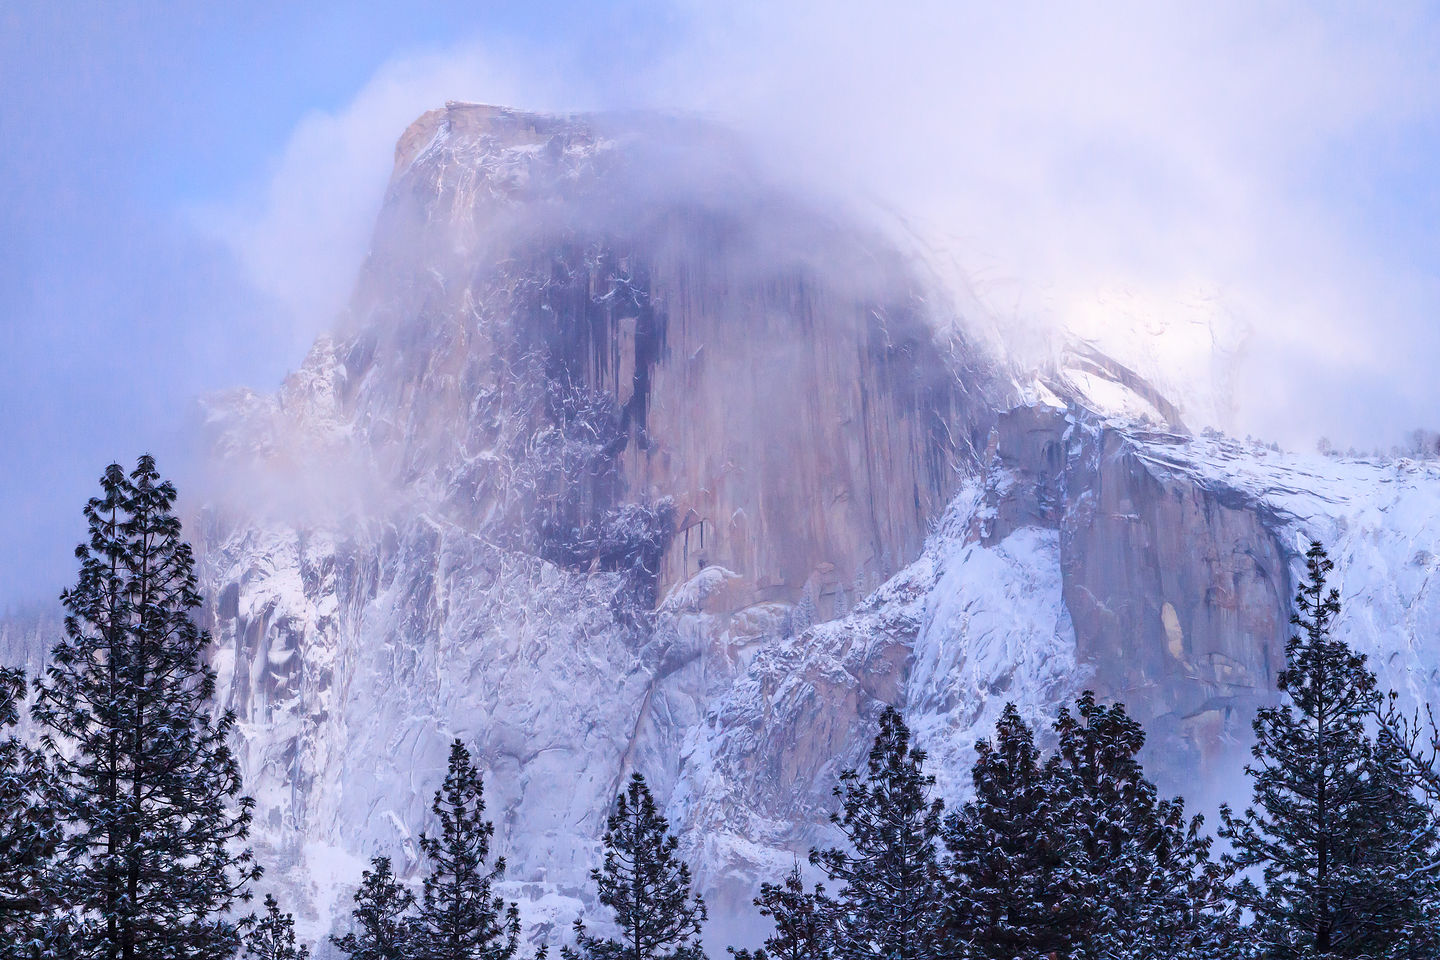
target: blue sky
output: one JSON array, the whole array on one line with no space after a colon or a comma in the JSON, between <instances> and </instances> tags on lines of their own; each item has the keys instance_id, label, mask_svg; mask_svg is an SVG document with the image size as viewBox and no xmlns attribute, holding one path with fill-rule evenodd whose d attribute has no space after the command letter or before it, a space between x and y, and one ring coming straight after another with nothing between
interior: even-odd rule
<instances>
[{"instance_id":1,"label":"blue sky","mask_svg":"<svg viewBox=\"0 0 1440 960\"><path fill-rule=\"evenodd\" d=\"M53 596L69 577L80 507L106 462L152 449L183 480L196 395L242 385L270 389L339 310L365 247L393 142L410 118L452 96L544 109L654 106L702 113L738 127L783 177L900 215L950 259L970 313L1020 350L1063 328L1133 351L1175 389L1222 397L1194 404L1200 418L1304 447L1324 433L1344 444L1387 444L1411 426L1440 427L1440 389L1431 370L1440 339L1440 20L1426 5L1161 5L1004 5L739 2L300 4L18 3L0 9L0 444L0 605Z\"/></svg>"}]
</instances>

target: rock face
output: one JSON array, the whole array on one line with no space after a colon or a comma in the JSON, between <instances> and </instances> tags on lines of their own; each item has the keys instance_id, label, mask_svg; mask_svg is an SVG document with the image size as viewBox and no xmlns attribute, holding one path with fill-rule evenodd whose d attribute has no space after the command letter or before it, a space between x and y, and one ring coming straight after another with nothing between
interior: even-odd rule
<instances>
[{"instance_id":1,"label":"rock face","mask_svg":"<svg viewBox=\"0 0 1440 960\"><path fill-rule=\"evenodd\" d=\"M1159 468L1133 439L1107 430L1076 467L1075 485L1088 493L1070 508L1061 529L1066 604L1075 625L1078 656L1094 667L1101 693L1134 704L1149 733L1188 748L1165 757L1173 775L1186 768L1207 769L1197 762L1225 743L1247 738L1253 709L1267 699L1284 660L1288 604L1293 593L1285 550L1265 523L1264 512L1231 491L1195 483L1193 478Z\"/></svg>"},{"instance_id":2,"label":"rock face","mask_svg":"<svg viewBox=\"0 0 1440 960\"><path fill-rule=\"evenodd\" d=\"M240 749L270 883L284 886L312 940L330 929L368 856L386 852L411 871L451 737L473 743L531 937L560 938L584 903L607 805L632 769L649 777L711 902L715 945L744 934L755 883L787 871L794 854L827 839L835 777L863 757L884 704L902 705L948 797L964 796L973 749L1009 700L1042 727L1060 702L1088 685L1127 702L1151 730L1150 763L1187 796L1223 781L1255 707L1272 696L1302 534L1327 540L1346 576L1344 632L1410 696L1436 688L1430 637L1440 625L1440 477L1431 466L1308 459L1182 434L1173 405L1132 373L1089 350L1037 375L1016 376L968 341L918 271L877 237L766 186L723 135L684 124L640 118L553 118L452 103L406 130L372 249L348 313L274 396L236 393L210 405L214 473L197 537L224 704L240 715Z\"/></svg>"},{"instance_id":3,"label":"rock face","mask_svg":"<svg viewBox=\"0 0 1440 960\"><path fill-rule=\"evenodd\" d=\"M993 545L1024 526L1057 530L1064 603L1074 628L1077 658L1093 670L1093 686L1101 695L1126 702L1164 749L1153 752L1152 766L1183 783L1182 771L1211 770L1227 746L1246 738L1253 710L1268 699L1284 657L1292 560L1271 510L1232 487L1202 482L1154 456L1152 450L1190 442L1173 434L1126 430L1077 419L1051 406L1018 407L1000 417L993 433L987 497L993 517L982 529L981 542Z\"/></svg>"},{"instance_id":4,"label":"rock face","mask_svg":"<svg viewBox=\"0 0 1440 960\"><path fill-rule=\"evenodd\" d=\"M548 118L477 105L451 104L422 118L400 139L394 176L349 326L333 347L342 375L337 402L390 481L433 487L457 519L572 570L625 570L651 582L632 584L643 606L711 563L739 573L750 601L811 602L825 618L841 614L915 555L988 429L994 375L959 334L941 350L923 285L889 248L766 189L725 146L675 125L653 129L636 121Z\"/></svg>"}]
</instances>

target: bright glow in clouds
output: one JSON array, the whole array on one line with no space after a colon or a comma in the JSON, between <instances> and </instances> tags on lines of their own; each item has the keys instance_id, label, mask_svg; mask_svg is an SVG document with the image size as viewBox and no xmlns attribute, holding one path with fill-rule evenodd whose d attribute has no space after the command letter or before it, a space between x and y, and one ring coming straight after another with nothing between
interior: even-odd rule
<instances>
[{"instance_id":1,"label":"bright glow in clouds","mask_svg":"<svg viewBox=\"0 0 1440 960\"><path fill-rule=\"evenodd\" d=\"M1430 159L1440 147L1440 28L1421 8L1396 5L1341 12L1275 5L846 3L738 3L669 6L673 29L654 57L597 76L559 77L542 56L495 58L472 45L438 56L389 63L341 112L308 116L296 129L262 198L228 206L218 221L255 283L317 329L341 306L360 261L399 133L420 112L453 97L548 110L646 106L701 113L738 128L783 178L839 201L900 219L950 267L976 321L992 326L1027 357L1053 349L1052 331L1069 329L1157 379L1192 421L1306 447L1324 433L1343 445L1388 445L1414 425L1440 426L1440 389L1430 367L1440 349L1437 220L1440 177Z\"/></svg>"},{"instance_id":2,"label":"bright glow in clouds","mask_svg":"<svg viewBox=\"0 0 1440 960\"><path fill-rule=\"evenodd\" d=\"M952 254L997 321L1008 326L1078 328L1120 358L1156 375L1200 421L1302 444L1327 431L1345 442L1378 444L1405 427L1432 421L1440 407L1428 360L1437 347L1434 227L1404 238L1373 218L1385 204L1412 200L1384 196L1405 147L1419 151L1422 170L1440 143L1436 129L1440 52L1436 25L1395 6L1342 18L1256 4L1230 6L918 3L894 9L815 3L785 9L743 5L706 24L703 55L676 56L673 65L699 105L730 117L801 162L802 176L844 190L859 184ZM1306 409L1305 380L1314 371L1335 381ZM1233 379L1233 396L1201 397L1188 391ZM1404 245L1426 242L1426 264ZM1435 205L1436 173L1421 173ZM1207 315L1215 321L1209 333L1193 329Z\"/></svg>"}]
</instances>

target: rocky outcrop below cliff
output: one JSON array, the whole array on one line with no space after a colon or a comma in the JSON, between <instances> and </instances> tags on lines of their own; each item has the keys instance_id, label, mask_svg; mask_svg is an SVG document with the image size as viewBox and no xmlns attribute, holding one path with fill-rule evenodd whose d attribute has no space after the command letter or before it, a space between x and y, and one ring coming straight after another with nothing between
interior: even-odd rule
<instances>
[{"instance_id":1,"label":"rocky outcrop below cliff","mask_svg":"<svg viewBox=\"0 0 1440 960\"><path fill-rule=\"evenodd\" d=\"M1151 451L1189 445L1189 437L1140 429L1124 429L1042 404L1013 410L1000 417L992 437L987 495L991 518L981 526L982 543L996 543L1024 525L1057 530L1064 602L1075 632L1077 658L1092 669L1097 693L1129 703L1162 749L1152 749L1153 762L1172 774L1211 770L1217 754L1246 739L1254 709L1271 698L1287 635L1293 536L1287 545L1272 509L1244 492L1156 460Z\"/></svg>"}]
</instances>

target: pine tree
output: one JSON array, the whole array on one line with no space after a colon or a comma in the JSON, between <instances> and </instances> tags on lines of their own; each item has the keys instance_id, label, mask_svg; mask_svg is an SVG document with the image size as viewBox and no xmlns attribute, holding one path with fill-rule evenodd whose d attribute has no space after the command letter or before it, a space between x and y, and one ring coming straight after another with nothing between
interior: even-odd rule
<instances>
[{"instance_id":1,"label":"pine tree","mask_svg":"<svg viewBox=\"0 0 1440 960\"><path fill-rule=\"evenodd\" d=\"M1277 679L1285 701L1257 713L1252 763L1245 768L1252 781L1253 805L1238 815L1222 807L1222 834L1234 849L1225 859L1232 872L1259 867L1263 884L1245 878L1234 887L1238 902L1255 915L1249 933L1262 957L1433 957L1435 893L1432 876L1423 868L1435 859L1435 835L1422 806L1413 796L1398 755L1371 737L1367 721L1380 708L1375 679L1364 659L1331 634L1340 607L1338 592L1326 586L1333 563L1317 542L1306 553L1307 576L1298 589L1292 624L1298 629L1286 645L1287 665Z\"/></svg>"},{"instance_id":2,"label":"pine tree","mask_svg":"<svg viewBox=\"0 0 1440 960\"><path fill-rule=\"evenodd\" d=\"M244 955L245 960L308 960L310 953L309 948L296 942L293 916L280 910L278 903L272 894L266 894L264 901L265 911L246 936Z\"/></svg>"},{"instance_id":3,"label":"pine tree","mask_svg":"<svg viewBox=\"0 0 1440 960\"><path fill-rule=\"evenodd\" d=\"M1440 958L1440 832L1435 810L1416 800L1414 774L1395 742L1377 737L1367 769L1371 815L1362 819L1356 832L1353 898L1347 905L1347 925L1356 931L1356 938L1372 944L1371 955L1392 958Z\"/></svg>"},{"instance_id":4,"label":"pine tree","mask_svg":"<svg viewBox=\"0 0 1440 960\"><path fill-rule=\"evenodd\" d=\"M828 960L833 954L830 921L832 906L825 896L823 885L817 884L812 892L806 890L798 862L781 884L762 883L760 893L753 902L761 916L772 919L775 929L758 951L730 950L737 960Z\"/></svg>"},{"instance_id":5,"label":"pine tree","mask_svg":"<svg viewBox=\"0 0 1440 960\"><path fill-rule=\"evenodd\" d=\"M415 920L409 913L415 904L414 895L393 875L390 857L375 857L372 861L372 868L363 872L362 881L353 898L352 929L344 935L330 938L333 945L354 960L409 960L422 955L417 948L417 933Z\"/></svg>"},{"instance_id":6,"label":"pine tree","mask_svg":"<svg viewBox=\"0 0 1440 960\"><path fill-rule=\"evenodd\" d=\"M702 898L692 895L689 868L675 856L679 841L668 833L668 822L658 811L642 775L635 773L626 790L618 796L603 839L605 852L602 869L591 870L591 879L596 882L599 902L613 912L620 937L607 939L590 935L581 919L575 922L576 947L561 950L566 960L705 960L699 937L707 912Z\"/></svg>"},{"instance_id":7,"label":"pine tree","mask_svg":"<svg viewBox=\"0 0 1440 960\"><path fill-rule=\"evenodd\" d=\"M1210 839L1201 833L1202 818L1185 821L1182 800L1161 800L1136 758L1145 740L1141 728L1120 706L1100 706L1088 691L1080 697L1074 713L1063 708L1055 724L1060 751L1043 764L1031 730L1011 705L1001 715L994 741L977 743L974 799L946 821L945 898L942 934L945 955L962 958L1067 957L1116 959L1158 957L1215 960L1226 956L1235 938L1219 868L1209 860Z\"/></svg>"},{"instance_id":8,"label":"pine tree","mask_svg":"<svg viewBox=\"0 0 1440 960\"><path fill-rule=\"evenodd\" d=\"M1145 739L1142 727L1118 704L1101 706L1089 691L1078 699L1075 712L1063 708L1054 727L1060 743L1057 755L1047 764L1058 796L1057 812L1065 834L1061 913L1076 917L1068 956L1111 959L1165 957L1177 960L1217 960L1234 941L1220 868L1210 860L1211 839L1201 833L1203 818L1185 819L1182 799L1161 800L1154 784L1145 777L1138 756Z\"/></svg>"},{"instance_id":9,"label":"pine tree","mask_svg":"<svg viewBox=\"0 0 1440 960\"><path fill-rule=\"evenodd\" d=\"M1061 885L1067 852L1059 790L1055 779L1043 764L1031 730L1010 703L998 721L994 740L976 743L977 758L971 774L976 797L945 820L943 839L947 852L943 865L942 935L948 956L996 960L1072 953L1072 938L1082 920Z\"/></svg>"},{"instance_id":10,"label":"pine tree","mask_svg":"<svg viewBox=\"0 0 1440 960\"><path fill-rule=\"evenodd\" d=\"M888 707L881 716L879 734L869 755L866 772L844 771L835 790L843 808L831 817L849 841L849 850L837 848L813 851L810 860L840 885L835 898L835 955L843 960L921 960L934 955L940 904L937 846L941 825L942 803L929 797L935 779L923 772L925 752L911 747L909 731L896 708Z\"/></svg>"},{"instance_id":11,"label":"pine tree","mask_svg":"<svg viewBox=\"0 0 1440 960\"><path fill-rule=\"evenodd\" d=\"M17 735L4 733L16 725L26 686L24 672L0 667L0 741L0 960L13 960L44 955L48 947L56 946L51 939L60 904L54 869L54 854L60 835L60 825L54 803L50 769L43 754L21 742Z\"/></svg>"},{"instance_id":12,"label":"pine tree","mask_svg":"<svg viewBox=\"0 0 1440 960\"><path fill-rule=\"evenodd\" d=\"M238 766L226 742L235 720L228 712L215 721L209 711L216 676L202 659L209 638L196 627L191 612L200 605L190 550L173 510L175 487L159 478L152 458L144 455L128 477L118 465L109 466L101 482L102 495L86 504L89 539L76 550L82 568L75 586L64 593L66 639L58 643L32 712L48 728L47 743L58 737L68 742L66 752L53 751L68 831L61 846L66 889L76 912L75 956L100 960L138 960L142 958L228 959L240 946L243 922L234 918L234 907L249 899L248 883L260 873L249 850L239 847L248 836L253 801L241 796Z\"/></svg>"},{"instance_id":13,"label":"pine tree","mask_svg":"<svg viewBox=\"0 0 1440 960\"><path fill-rule=\"evenodd\" d=\"M426 960L511 960L518 948L520 930L518 906L493 895L493 884L504 876L505 858L497 858L491 868L487 863L494 825L484 818L485 805L482 779L462 741L452 743L447 776L431 807L440 824L440 836L421 835L420 845L431 866L424 881L423 900L417 924Z\"/></svg>"}]
</instances>

